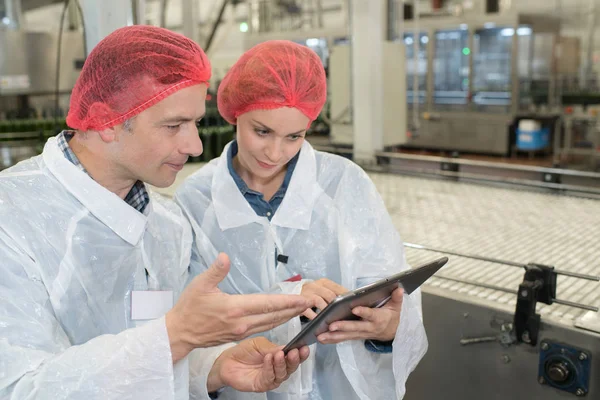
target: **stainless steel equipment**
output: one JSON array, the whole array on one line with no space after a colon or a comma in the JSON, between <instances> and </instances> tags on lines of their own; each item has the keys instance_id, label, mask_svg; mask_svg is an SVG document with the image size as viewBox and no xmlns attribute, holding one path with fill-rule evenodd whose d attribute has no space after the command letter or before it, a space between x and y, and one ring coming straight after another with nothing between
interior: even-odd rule
<instances>
[{"instance_id":1,"label":"stainless steel equipment","mask_svg":"<svg viewBox=\"0 0 600 400\"><path fill-rule=\"evenodd\" d=\"M58 45L58 35L42 32L32 32L5 30L0 30L0 96L33 95L52 94L56 89L56 72ZM59 91L68 93L72 90L85 58L83 44L83 39L80 32L64 32L62 39Z\"/></svg>"},{"instance_id":2,"label":"stainless steel equipment","mask_svg":"<svg viewBox=\"0 0 600 400\"><path fill-rule=\"evenodd\" d=\"M507 14L474 19L462 19L447 17L419 20L419 46L414 45L414 22L405 21L403 39L412 58L406 57L409 82L416 73L419 77L419 96L415 97L412 90L408 90L409 114L416 97L419 101L419 117L414 130L409 133L409 141L403 146L408 147L463 151L507 155L510 149L510 128L520 113L531 112L534 105L552 106L555 101L554 89L556 70L553 60L560 26L558 19L546 17L518 14ZM419 50L415 58L414 50L416 46Z\"/></svg>"}]
</instances>

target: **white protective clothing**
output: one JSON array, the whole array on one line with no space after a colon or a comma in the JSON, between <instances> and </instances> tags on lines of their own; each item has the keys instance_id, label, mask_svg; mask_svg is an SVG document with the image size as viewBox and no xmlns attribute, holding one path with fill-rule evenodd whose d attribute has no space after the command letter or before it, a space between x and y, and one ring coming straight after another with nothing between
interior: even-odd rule
<instances>
[{"instance_id":1,"label":"white protective clothing","mask_svg":"<svg viewBox=\"0 0 600 400\"><path fill-rule=\"evenodd\" d=\"M305 282L326 277L349 289L353 289L408 268L401 240L374 185L365 172L355 164L341 157L313 150L305 141L283 201L270 222L266 217L257 215L239 190L229 172L227 162L228 145L220 156L188 178L176 191L176 200L190 219L195 236L195 244L192 250L191 273L200 273L219 252L227 252L232 262L231 272L219 287L225 292L242 294L266 292L300 293ZM334 345L313 344L311 356L276 393L269 393L267 399L302 399L387 400L404 397L406 379L426 352L427 344L421 313L420 291L404 297L401 319L394 342L392 354L378 354L366 349L364 341L352 341ZM301 330L299 317L270 332L270 339L277 344L285 344ZM275 263L276 252L289 257L287 264ZM304 279L300 282L284 282L297 274ZM246 398L246 394L238 393L233 398Z\"/></svg>"},{"instance_id":2,"label":"white protective clothing","mask_svg":"<svg viewBox=\"0 0 600 400\"><path fill-rule=\"evenodd\" d=\"M173 366L164 317L142 322L131 320L131 290L172 290L176 301L187 281L192 235L188 222L174 203L153 194L143 215L86 175L64 157L53 137L46 144L42 155L30 159L0 173L0 399L37 400L131 400L208 398L206 379L214 361L224 347L196 351Z\"/></svg>"}]
</instances>

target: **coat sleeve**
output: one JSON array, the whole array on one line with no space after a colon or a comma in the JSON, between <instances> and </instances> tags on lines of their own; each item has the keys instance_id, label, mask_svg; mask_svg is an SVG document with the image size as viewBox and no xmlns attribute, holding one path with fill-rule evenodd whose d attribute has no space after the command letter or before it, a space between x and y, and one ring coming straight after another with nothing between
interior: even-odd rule
<instances>
[{"instance_id":1,"label":"coat sleeve","mask_svg":"<svg viewBox=\"0 0 600 400\"><path fill-rule=\"evenodd\" d=\"M80 345L71 345L69 338L56 317L45 287L37 275L39 266L0 232L0 399L7 399L99 400L150 399L174 399L174 375L169 342L164 318L152 321L140 327L127 330L115 335L102 335Z\"/></svg>"},{"instance_id":2,"label":"coat sleeve","mask_svg":"<svg viewBox=\"0 0 600 400\"><path fill-rule=\"evenodd\" d=\"M345 169L336 191L334 201L339 212L338 219L339 250L343 284L354 289L382 278L409 268L405 258L403 243L383 202L375 186L366 173L356 165L352 164ZM428 345L422 318L420 289L409 295L405 295L402 308L400 321L393 344L392 354L378 354L367 350L362 341L353 341L348 346L338 345L338 351L342 367L358 393L363 398L376 399L403 398L405 391L405 382L426 352ZM392 379L395 383L393 392L387 392Z\"/></svg>"}]
</instances>

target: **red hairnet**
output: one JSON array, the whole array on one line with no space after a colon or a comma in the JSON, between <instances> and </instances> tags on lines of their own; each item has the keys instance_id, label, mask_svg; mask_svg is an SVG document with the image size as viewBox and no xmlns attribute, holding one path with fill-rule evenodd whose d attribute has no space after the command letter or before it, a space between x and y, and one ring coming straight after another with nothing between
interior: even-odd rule
<instances>
[{"instance_id":1,"label":"red hairnet","mask_svg":"<svg viewBox=\"0 0 600 400\"><path fill-rule=\"evenodd\" d=\"M293 107L298 109L312 121L316 119L323 107L327 96L325 72L321 61L317 54L307 47L288 41L275 40L262 43L245 52L228 72L220 84L217 97L218 109L223 118L232 124L236 124L238 116L250 111L258 109L272 109L284 107Z\"/></svg>"},{"instance_id":2,"label":"red hairnet","mask_svg":"<svg viewBox=\"0 0 600 400\"><path fill-rule=\"evenodd\" d=\"M66 121L71 128L84 131L105 129L119 124L136 115L177 91L190 86L202 83L208 85L211 73L210 64L205 54L198 44L179 34L159 27L135 25L118 29L99 42L86 59L84 66L72 92L70 107Z\"/></svg>"}]
</instances>

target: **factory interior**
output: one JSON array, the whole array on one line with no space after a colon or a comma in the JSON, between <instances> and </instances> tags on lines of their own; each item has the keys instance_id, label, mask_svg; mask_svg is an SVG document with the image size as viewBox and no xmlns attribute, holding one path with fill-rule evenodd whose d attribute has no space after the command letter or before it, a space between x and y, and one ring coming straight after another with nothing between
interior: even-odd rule
<instances>
[{"instance_id":1,"label":"factory interior","mask_svg":"<svg viewBox=\"0 0 600 400\"><path fill-rule=\"evenodd\" d=\"M66 129L71 93L90 52L99 41L119 27L150 24L177 32L200 44L212 66L205 116L197 127L204 151L198 156L190 157L171 187L151 189L169 199L188 177L217 157L236 136L235 128L218 113L217 92L223 78L244 52L268 40L288 40L312 49L320 57L327 76L327 100L321 114L311 123L306 139L316 151L337 155L358 164L373 182L403 242L406 260L412 268L444 255L450 262L422 285L422 313L429 349L406 380L406 400L563 400L573 398L600 399L600 33L600 0L36 0L0 0L0 172L41 154L47 141Z\"/></svg>"}]
</instances>

